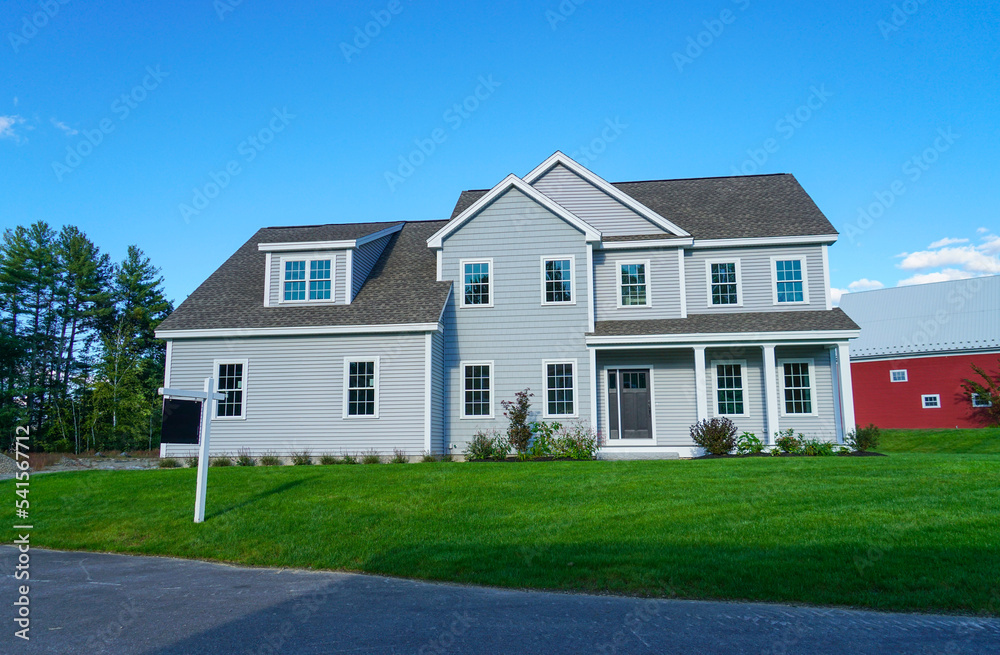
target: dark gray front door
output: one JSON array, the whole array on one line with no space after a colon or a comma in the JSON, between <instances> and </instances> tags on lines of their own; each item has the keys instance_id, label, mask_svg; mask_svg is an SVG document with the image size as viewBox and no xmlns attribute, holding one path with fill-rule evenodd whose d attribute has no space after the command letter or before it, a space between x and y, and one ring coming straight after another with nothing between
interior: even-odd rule
<instances>
[{"instance_id":1,"label":"dark gray front door","mask_svg":"<svg viewBox=\"0 0 1000 655\"><path fill-rule=\"evenodd\" d=\"M608 373L608 397L610 432L609 438L613 440L620 439L652 439L649 369L610 369Z\"/></svg>"}]
</instances>

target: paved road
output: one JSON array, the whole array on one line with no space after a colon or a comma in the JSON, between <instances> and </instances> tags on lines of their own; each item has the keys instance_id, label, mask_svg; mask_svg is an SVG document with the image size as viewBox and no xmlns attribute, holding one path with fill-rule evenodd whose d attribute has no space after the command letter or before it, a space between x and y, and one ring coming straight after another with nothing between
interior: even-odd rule
<instances>
[{"instance_id":1,"label":"paved road","mask_svg":"<svg viewBox=\"0 0 1000 655\"><path fill-rule=\"evenodd\" d=\"M242 568L173 559L31 550L31 642L13 637L14 566L17 553L12 547L0 547L4 583L0 590L0 643L1 653L223 654L228 653L568 653L784 653L880 653L1000 653L1000 619L890 614L758 604L655 600L513 591L425 583L361 575Z\"/></svg>"}]
</instances>

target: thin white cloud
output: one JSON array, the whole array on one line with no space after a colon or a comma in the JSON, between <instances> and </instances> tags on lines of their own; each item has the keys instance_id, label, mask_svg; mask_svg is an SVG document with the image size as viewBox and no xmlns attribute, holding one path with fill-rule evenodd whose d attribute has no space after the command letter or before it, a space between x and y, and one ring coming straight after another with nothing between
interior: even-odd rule
<instances>
[{"instance_id":1,"label":"thin white cloud","mask_svg":"<svg viewBox=\"0 0 1000 655\"><path fill-rule=\"evenodd\" d=\"M958 267L971 274L991 274L1000 273L1000 257L982 251L976 246L969 245L958 247L948 247L935 250L920 251L906 254L898 267L904 270L919 270L943 267Z\"/></svg>"},{"instance_id":2,"label":"thin white cloud","mask_svg":"<svg viewBox=\"0 0 1000 655\"><path fill-rule=\"evenodd\" d=\"M950 268L943 269L945 270L923 274L917 274L903 280L899 281L898 286L904 286L965 279L976 277L975 275L966 271Z\"/></svg>"},{"instance_id":3,"label":"thin white cloud","mask_svg":"<svg viewBox=\"0 0 1000 655\"><path fill-rule=\"evenodd\" d=\"M980 227L976 230L978 234L984 234L990 231L989 230L989 229L985 227Z\"/></svg>"},{"instance_id":4,"label":"thin white cloud","mask_svg":"<svg viewBox=\"0 0 1000 655\"><path fill-rule=\"evenodd\" d=\"M839 304L843 295L850 292L846 289L842 289L831 287L831 294L832 302L834 306L839 306Z\"/></svg>"},{"instance_id":5,"label":"thin white cloud","mask_svg":"<svg viewBox=\"0 0 1000 655\"><path fill-rule=\"evenodd\" d=\"M983 243L977 247L980 252L991 255L995 255L1000 254L1000 236L990 234L982 238Z\"/></svg>"},{"instance_id":6,"label":"thin white cloud","mask_svg":"<svg viewBox=\"0 0 1000 655\"><path fill-rule=\"evenodd\" d=\"M54 118L51 118L51 123L57 128L63 131L68 136L72 136L78 134L78 130L72 128L63 122L58 120Z\"/></svg>"},{"instance_id":7,"label":"thin white cloud","mask_svg":"<svg viewBox=\"0 0 1000 655\"><path fill-rule=\"evenodd\" d=\"M19 103L19 99L16 95L13 99L13 104L16 108L17 107Z\"/></svg>"},{"instance_id":8,"label":"thin white cloud","mask_svg":"<svg viewBox=\"0 0 1000 655\"><path fill-rule=\"evenodd\" d=\"M958 244L963 243L968 243L970 239L962 238L950 238L946 237L938 240L932 243L927 247L930 249L934 249L950 245Z\"/></svg>"},{"instance_id":9,"label":"thin white cloud","mask_svg":"<svg viewBox=\"0 0 1000 655\"><path fill-rule=\"evenodd\" d=\"M24 123L25 119L18 115L0 115L0 138L9 138L19 142L20 137L15 130L16 126Z\"/></svg>"},{"instance_id":10,"label":"thin white cloud","mask_svg":"<svg viewBox=\"0 0 1000 655\"><path fill-rule=\"evenodd\" d=\"M884 288L884 284L876 280L870 280L866 278L862 278L852 282L848 285L848 289L852 292L874 290Z\"/></svg>"}]
</instances>

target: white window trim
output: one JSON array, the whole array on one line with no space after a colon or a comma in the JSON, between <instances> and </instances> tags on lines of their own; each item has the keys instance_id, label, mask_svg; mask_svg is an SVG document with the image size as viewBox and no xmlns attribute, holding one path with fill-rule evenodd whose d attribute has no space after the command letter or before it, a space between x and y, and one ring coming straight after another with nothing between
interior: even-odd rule
<instances>
[{"instance_id":1,"label":"white window trim","mask_svg":"<svg viewBox=\"0 0 1000 655\"><path fill-rule=\"evenodd\" d=\"M348 420L371 420L380 418L380 356L369 356L359 355L344 357L343 366L343 395L342 418ZM375 402L374 415L350 415L348 411L349 405L349 366L351 362L369 362L374 361L375 393Z\"/></svg>"},{"instance_id":2,"label":"white window trim","mask_svg":"<svg viewBox=\"0 0 1000 655\"><path fill-rule=\"evenodd\" d=\"M711 417L750 417L750 396L747 384L747 361L736 359L725 359L723 360L711 360L710 364L711 374L711 393L710 397L712 401L711 411ZM741 390L743 394L743 413L719 413L718 384L718 378L717 365L730 365L736 364L740 365L741 375Z\"/></svg>"},{"instance_id":3,"label":"white window trim","mask_svg":"<svg viewBox=\"0 0 1000 655\"><path fill-rule=\"evenodd\" d=\"M616 299L617 308L622 309L640 309L652 307L652 284L650 259L627 259L615 261L615 266L616 288L617 292ZM646 302L642 305L622 305L622 289L621 266L631 264L640 264L644 265L644 273L646 292Z\"/></svg>"},{"instance_id":4,"label":"white window trim","mask_svg":"<svg viewBox=\"0 0 1000 655\"><path fill-rule=\"evenodd\" d=\"M471 420L487 420L495 418L496 389L495 388L495 366L493 360L471 361L460 361L459 368L460 383L459 387L461 395L459 400L461 408L460 415L460 419ZM484 365L489 366L490 404L489 405L490 413L487 415L466 415L465 410L465 403L466 383L465 370L466 366L482 366Z\"/></svg>"},{"instance_id":5,"label":"white window trim","mask_svg":"<svg viewBox=\"0 0 1000 655\"><path fill-rule=\"evenodd\" d=\"M546 306L567 306L576 304L577 300L577 276L574 255L566 255L562 256L540 256L541 305ZM560 261L562 260L569 260L570 264L570 285L571 301L566 301L550 302L546 300L546 288L545 265L547 261Z\"/></svg>"},{"instance_id":6,"label":"white window trim","mask_svg":"<svg viewBox=\"0 0 1000 655\"><path fill-rule=\"evenodd\" d=\"M809 291L807 261L807 255L785 256L774 255L770 257L772 296L772 303L777 306L794 305L801 305L810 304ZM803 297L803 301L781 302L778 301L776 262L781 261L794 261L796 260L800 261L802 275Z\"/></svg>"},{"instance_id":7,"label":"white window trim","mask_svg":"<svg viewBox=\"0 0 1000 655\"><path fill-rule=\"evenodd\" d=\"M940 398L940 394L922 394L921 398L922 402L922 409L941 409L942 407ZM930 398L937 398L937 406L928 406L926 400Z\"/></svg>"},{"instance_id":8,"label":"white window trim","mask_svg":"<svg viewBox=\"0 0 1000 655\"><path fill-rule=\"evenodd\" d=\"M496 278L493 258L459 259L459 285L462 287L459 298L459 308L490 308L494 307L494 297ZM464 289L465 284L464 273L464 268L466 264L478 264L487 263L489 268L489 280L488 284L489 300L488 304L466 304Z\"/></svg>"},{"instance_id":9,"label":"white window trim","mask_svg":"<svg viewBox=\"0 0 1000 655\"><path fill-rule=\"evenodd\" d=\"M705 260L706 298L706 306L709 308L719 308L742 307L744 299L742 284L741 258L734 257L732 258L714 258ZM737 295L738 302L733 304L713 304L712 299L712 279L711 268L713 264L727 264L730 263L735 264Z\"/></svg>"},{"instance_id":10,"label":"white window trim","mask_svg":"<svg viewBox=\"0 0 1000 655\"><path fill-rule=\"evenodd\" d=\"M578 363L577 365L577 359L552 359L552 360L542 360L542 388L545 393L543 400L543 418L550 419L570 419L579 417ZM573 414L550 414L548 410L548 385L547 366L551 364L568 364L572 365Z\"/></svg>"},{"instance_id":11,"label":"white window trim","mask_svg":"<svg viewBox=\"0 0 1000 655\"><path fill-rule=\"evenodd\" d=\"M335 252L328 255L286 255L279 258L279 278L278 301L280 305L309 305L336 304L336 276L337 258ZM331 264L331 295L330 299L314 300L309 299L310 261L329 260ZM284 286L286 281L286 261L305 261L305 300L284 300Z\"/></svg>"},{"instance_id":12,"label":"white window trim","mask_svg":"<svg viewBox=\"0 0 1000 655\"><path fill-rule=\"evenodd\" d=\"M656 407L654 374L655 368L652 364L637 363L633 365L611 366L603 369L604 386L603 401L605 411L604 416L604 423L608 437L601 448L629 447L640 446L655 447L659 444L656 429ZM632 370L644 370L649 370L647 382L649 389L650 397L651 439L610 439L611 434L609 396L609 376L611 371Z\"/></svg>"},{"instance_id":13,"label":"white window trim","mask_svg":"<svg viewBox=\"0 0 1000 655\"><path fill-rule=\"evenodd\" d=\"M818 405L816 371L815 360L811 358L785 358L777 360L777 365L778 382L780 417L814 417L819 416L818 409ZM807 413L789 413L786 411L785 396L784 363L805 363L809 365L810 399L812 411Z\"/></svg>"},{"instance_id":14,"label":"white window trim","mask_svg":"<svg viewBox=\"0 0 1000 655\"><path fill-rule=\"evenodd\" d=\"M982 401L980 394L976 393L972 393L971 398L972 408L985 408L992 407L992 401L988 400Z\"/></svg>"},{"instance_id":15,"label":"white window trim","mask_svg":"<svg viewBox=\"0 0 1000 655\"><path fill-rule=\"evenodd\" d=\"M894 369L890 371L890 383L899 383L908 382L908 369ZM894 379L893 374L902 372L902 379Z\"/></svg>"},{"instance_id":16,"label":"white window trim","mask_svg":"<svg viewBox=\"0 0 1000 655\"><path fill-rule=\"evenodd\" d=\"M213 377L215 390L219 391L219 366L230 364L242 364L242 393L241 414L237 416L218 416L218 401L212 401L212 420L226 421L235 420L246 420L248 391L248 359L215 359L213 362Z\"/></svg>"}]
</instances>

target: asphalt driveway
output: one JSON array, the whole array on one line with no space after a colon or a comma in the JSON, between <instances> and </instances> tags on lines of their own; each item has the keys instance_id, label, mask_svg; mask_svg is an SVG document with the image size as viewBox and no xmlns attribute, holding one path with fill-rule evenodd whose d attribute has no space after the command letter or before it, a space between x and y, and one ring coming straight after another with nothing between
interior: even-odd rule
<instances>
[{"instance_id":1,"label":"asphalt driveway","mask_svg":"<svg viewBox=\"0 0 1000 655\"><path fill-rule=\"evenodd\" d=\"M894 614L759 604L637 599L504 590L436 584L361 575L244 568L175 559L31 550L31 642L13 637L17 582L12 578L17 551L0 546L3 573L0 653L224 654L229 653L573 653L809 653L948 653L1000 653L1000 619Z\"/></svg>"}]
</instances>

